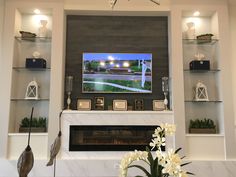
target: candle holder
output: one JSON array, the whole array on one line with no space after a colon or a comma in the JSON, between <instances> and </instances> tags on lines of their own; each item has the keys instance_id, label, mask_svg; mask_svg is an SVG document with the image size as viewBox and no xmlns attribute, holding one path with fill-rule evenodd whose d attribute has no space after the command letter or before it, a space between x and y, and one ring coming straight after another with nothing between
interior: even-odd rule
<instances>
[{"instance_id":1,"label":"candle holder","mask_svg":"<svg viewBox=\"0 0 236 177\"><path fill-rule=\"evenodd\" d=\"M168 101L167 97L169 90L169 78L167 77L162 77L162 90L164 94L164 102L165 110L168 110Z\"/></svg>"},{"instance_id":2,"label":"candle holder","mask_svg":"<svg viewBox=\"0 0 236 177\"><path fill-rule=\"evenodd\" d=\"M71 99L71 94L73 86L73 76L67 76L66 79L66 86L67 100L67 110L72 110L70 109Z\"/></svg>"}]
</instances>

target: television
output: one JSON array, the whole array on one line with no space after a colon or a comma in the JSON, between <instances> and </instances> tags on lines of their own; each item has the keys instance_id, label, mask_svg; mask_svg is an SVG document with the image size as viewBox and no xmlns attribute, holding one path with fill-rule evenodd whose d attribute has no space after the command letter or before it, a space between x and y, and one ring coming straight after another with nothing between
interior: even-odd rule
<instances>
[{"instance_id":1,"label":"television","mask_svg":"<svg viewBox=\"0 0 236 177\"><path fill-rule=\"evenodd\" d=\"M82 60L82 93L152 93L152 53L83 53Z\"/></svg>"}]
</instances>

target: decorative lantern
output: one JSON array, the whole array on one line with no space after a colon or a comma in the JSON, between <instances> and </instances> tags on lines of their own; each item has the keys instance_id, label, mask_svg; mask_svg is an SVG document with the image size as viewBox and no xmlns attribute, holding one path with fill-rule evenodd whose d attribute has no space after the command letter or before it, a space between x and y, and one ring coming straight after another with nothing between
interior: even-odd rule
<instances>
[{"instance_id":1,"label":"decorative lantern","mask_svg":"<svg viewBox=\"0 0 236 177\"><path fill-rule=\"evenodd\" d=\"M195 101L209 101L208 95L207 88L203 83L199 82L196 84L195 91Z\"/></svg>"},{"instance_id":2,"label":"decorative lantern","mask_svg":"<svg viewBox=\"0 0 236 177\"><path fill-rule=\"evenodd\" d=\"M39 87L36 81L34 80L32 81L28 84L26 91L25 98L26 99L33 99L31 100L35 99L39 99Z\"/></svg>"}]
</instances>

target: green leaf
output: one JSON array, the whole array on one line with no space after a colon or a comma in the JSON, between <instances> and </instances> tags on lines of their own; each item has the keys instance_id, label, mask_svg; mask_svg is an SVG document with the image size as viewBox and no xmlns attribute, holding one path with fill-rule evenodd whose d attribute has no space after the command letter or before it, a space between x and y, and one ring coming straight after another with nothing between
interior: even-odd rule
<instances>
[{"instance_id":1,"label":"green leaf","mask_svg":"<svg viewBox=\"0 0 236 177\"><path fill-rule=\"evenodd\" d=\"M153 160L154 161L151 153L149 148L147 147L146 146L146 150L148 153L148 158L147 158L150 164L153 164Z\"/></svg>"},{"instance_id":2,"label":"green leaf","mask_svg":"<svg viewBox=\"0 0 236 177\"><path fill-rule=\"evenodd\" d=\"M152 177L156 177L158 172L158 158L156 158L150 166L150 171L152 175Z\"/></svg>"},{"instance_id":3,"label":"green leaf","mask_svg":"<svg viewBox=\"0 0 236 177\"><path fill-rule=\"evenodd\" d=\"M131 165L127 168L130 168L135 167L143 171L146 175L146 176L151 177L152 177L150 173L143 167L139 165Z\"/></svg>"},{"instance_id":4,"label":"green leaf","mask_svg":"<svg viewBox=\"0 0 236 177\"><path fill-rule=\"evenodd\" d=\"M175 155L176 154L183 148L179 148L175 151Z\"/></svg>"},{"instance_id":5,"label":"green leaf","mask_svg":"<svg viewBox=\"0 0 236 177\"><path fill-rule=\"evenodd\" d=\"M196 175L195 174L190 172L186 172L186 174L192 175Z\"/></svg>"},{"instance_id":6,"label":"green leaf","mask_svg":"<svg viewBox=\"0 0 236 177\"><path fill-rule=\"evenodd\" d=\"M190 164L192 162L188 162L186 163L180 165L183 166Z\"/></svg>"}]
</instances>

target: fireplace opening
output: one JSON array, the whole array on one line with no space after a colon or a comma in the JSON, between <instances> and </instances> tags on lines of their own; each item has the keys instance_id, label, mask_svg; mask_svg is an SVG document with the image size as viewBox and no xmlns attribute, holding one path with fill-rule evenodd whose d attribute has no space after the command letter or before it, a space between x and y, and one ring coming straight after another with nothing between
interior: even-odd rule
<instances>
[{"instance_id":1,"label":"fireplace opening","mask_svg":"<svg viewBox=\"0 0 236 177\"><path fill-rule=\"evenodd\" d=\"M132 151L136 149L139 150L145 150L146 146L148 146L151 141L153 133L157 126L113 126L112 125L106 126L93 125L87 126L74 125L70 127L69 150L70 151Z\"/></svg>"}]
</instances>

